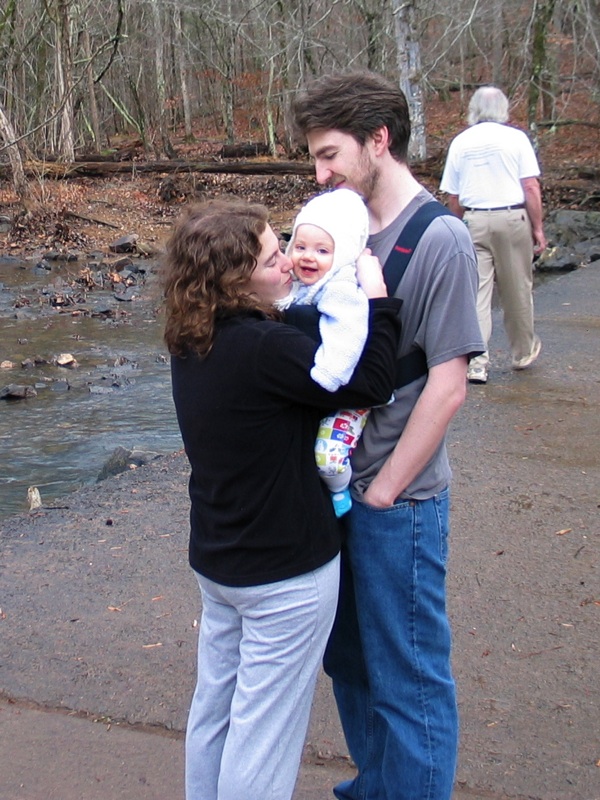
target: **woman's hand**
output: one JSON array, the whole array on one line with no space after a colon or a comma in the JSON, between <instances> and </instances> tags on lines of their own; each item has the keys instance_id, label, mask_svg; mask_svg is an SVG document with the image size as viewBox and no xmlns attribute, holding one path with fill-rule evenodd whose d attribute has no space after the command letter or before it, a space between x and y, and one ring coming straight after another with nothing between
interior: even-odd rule
<instances>
[{"instance_id":1,"label":"woman's hand","mask_svg":"<svg viewBox=\"0 0 600 800\"><path fill-rule=\"evenodd\" d=\"M382 268L378 258L372 255L370 248L365 248L357 260L356 265L356 270L358 282L368 298L387 297L387 289L383 277Z\"/></svg>"}]
</instances>

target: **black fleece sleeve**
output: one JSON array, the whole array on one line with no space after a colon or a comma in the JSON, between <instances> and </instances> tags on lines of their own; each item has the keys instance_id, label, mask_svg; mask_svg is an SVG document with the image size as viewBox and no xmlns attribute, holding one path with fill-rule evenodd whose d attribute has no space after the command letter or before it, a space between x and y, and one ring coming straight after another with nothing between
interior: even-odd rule
<instances>
[{"instance_id":1,"label":"black fleece sleeve","mask_svg":"<svg viewBox=\"0 0 600 800\"><path fill-rule=\"evenodd\" d=\"M273 326L266 332L257 355L257 366L273 392L292 401L314 406L327 411L342 407L363 407L386 403L394 390L396 358L400 328L398 312L402 301L394 298L378 298L370 301L369 334L361 357L349 383L335 392L329 392L314 381L310 375L317 343L307 335L289 325Z\"/></svg>"}]
</instances>

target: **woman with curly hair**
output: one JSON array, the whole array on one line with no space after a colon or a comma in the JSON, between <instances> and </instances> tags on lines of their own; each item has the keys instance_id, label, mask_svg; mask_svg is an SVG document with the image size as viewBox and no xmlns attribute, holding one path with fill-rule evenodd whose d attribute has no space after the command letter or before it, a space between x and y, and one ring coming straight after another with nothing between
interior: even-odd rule
<instances>
[{"instance_id":1,"label":"woman with curly hair","mask_svg":"<svg viewBox=\"0 0 600 800\"><path fill-rule=\"evenodd\" d=\"M358 407L386 402L393 388L398 302L387 298L379 263L367 254L358 276L370 300L370 336L350 383L332 393L309 377L318 343L298 329L285 323L273 304L289 293L292 267L268 221L266 208L238 201L222 200L189 207L178 221L167 246L165 279L166 317L165 339L172 357L172 387L179 425L191 470L189 490L191 500L189 558L200 585L203 611L199 638L197 683L190 710L186 739L186 800L290 800L296 781L317 673L335 613L338 593L340 533L327 490L319 479L314 458L314 442L321 417L341 406Z\"/></svg>"}]
</instances>

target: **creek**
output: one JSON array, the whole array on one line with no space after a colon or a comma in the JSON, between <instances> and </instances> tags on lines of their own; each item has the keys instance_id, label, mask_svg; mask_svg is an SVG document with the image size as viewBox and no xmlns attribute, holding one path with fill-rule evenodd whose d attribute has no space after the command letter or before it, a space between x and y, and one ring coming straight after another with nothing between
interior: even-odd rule
<instances>
[{"instance_id":1,"label":"creek","mask_svg":"<svg viewBox=\"0 0 600 800\"><path fill-rule=\"evenodd\" d=\"M138 296L128 302L116 300L111 287L69 294L69 288L83 264L52 264L51 270L35 268L34 264L0 257L0 362L12 362L13 366L0 368L0 390L11 383L34 387L38 395L18 400L0 400L0 517L28 510L27 490L31 485L38 488L45 506L79 487L93 483L117 446L166 454L182 448L171 396L169 361L162 339L162 320L155 311L160 302L155 262L141 262L146 276ZM78 364L74 369L57 366L51 362L61 353L72 353ZM49 299L64 290L71 303L53 307ZM28 359L38 362L26 368L21 364Z\"/></svg>"},{"instance_id":2,"label":"creek","mask_svg":"<svg viewBox=\"0 0 600 800\"><path fill-rule=\"evenodd\" d=\"M79 487L95 483L104 465L118 446L164 454L179 450L182 446L171 395L169 362L162 338L162 319L155 312L161 300L157 277L158 263L151 260L140 262L146 277L139 284L139 294L129 302L118 301L111 288L73 291L74 280L85 264L53 262L50 270L36 268L34 263L0 256L0 362L11 362L13 366L0 368L0 390L11 383L34 386L37 396L19 400L0 400L0 518L29 509L27 488L37 486L45 506ZM52 364L52 360L61 353L71 353L79 365L72 370ZM52 306L52 299L60 303L62 293L73 302ZM23 361L48 361L23 368ZM549 276L537 274L536 284Z\"/></svg>"}]
</instances>

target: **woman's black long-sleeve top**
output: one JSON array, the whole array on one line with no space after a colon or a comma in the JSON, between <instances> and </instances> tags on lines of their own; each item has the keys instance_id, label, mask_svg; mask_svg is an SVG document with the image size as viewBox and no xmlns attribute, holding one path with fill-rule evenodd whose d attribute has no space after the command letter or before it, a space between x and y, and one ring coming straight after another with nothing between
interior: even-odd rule
<instances>
[{"instance_id":1,"label":"woman's black long-sleeve top","mask_svg":"<svg viewBox=\"0 0 600 800\"><path fill-rule=\"evenodd\" d=\"M241 314L221 321L210 353L204 359L192 354L171 359L173 396L186 453L191 466L189 490L191 500L189 557L192 568L215 582L233 586L257 585L294 577L320 567L333 558L340 549L340 532L329 494L318 475L313 452L320 418L340 407L363 407L387 402L393 390L397 344L399 300L383 298L371 301L370 335L350 384L331 394L309 378L317 343L294 327L264 318L260 313Z\"/></svg>"}]
</instances>

